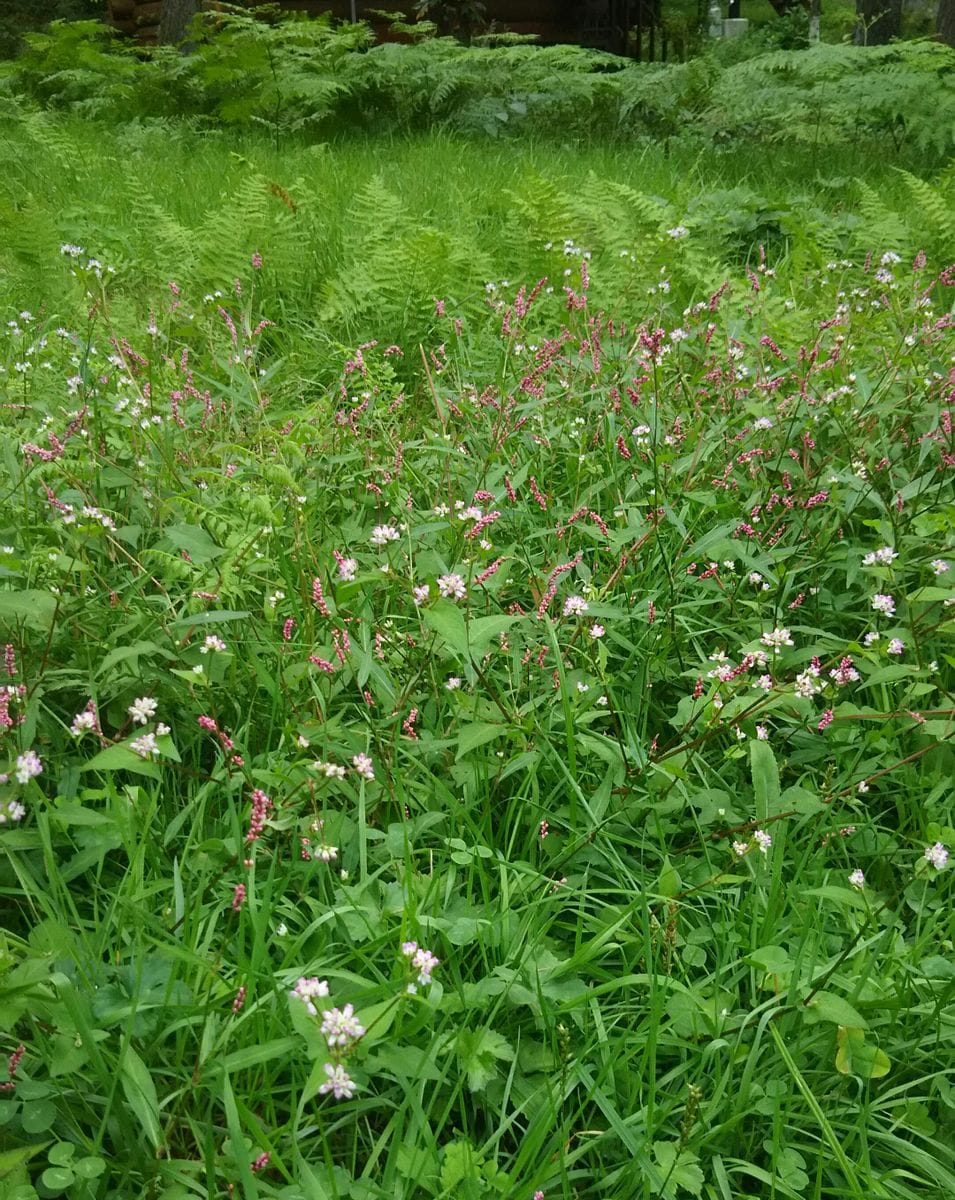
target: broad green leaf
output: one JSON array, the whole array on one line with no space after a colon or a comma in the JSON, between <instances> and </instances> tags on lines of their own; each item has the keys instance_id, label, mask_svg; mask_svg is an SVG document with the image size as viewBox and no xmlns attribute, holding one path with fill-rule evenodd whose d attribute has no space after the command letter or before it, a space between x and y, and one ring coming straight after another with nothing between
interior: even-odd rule
<instances>
[{"instance_id":1,"label":"broad green leaf","mask_svg":"<svg viewBox=\"0 0 955 1200\"><path fill-rule=\"evenodd\" d=\"M437 1153L429 1146L417 1142L409 1144L402 1144L397 1148L396 1163L400 1179L414 1181L415 1189L434 1195L437 1189L439 1171Z\"/></svg>"},{"instance_id":2,"label":"broad green leaf","mask_svg":"<svg viewBox=\"0 0 955 1200\"><path fill-rule=\"evenodd\" d=\"M23 1166L44 1149L50 1143L42 1143L29 1146L17 1147L0 1153L0 1182L10 1177Z\"/></svg>"},{"instance_id":3,"label":"broad green leaf","mask_svg":"<svg viewBox=\"0 0 955 1200\"><path fill-rule=\"evenodd\" d=\"M20 591L0 591L0 629L18 625L22 623L33 628L45 628L53 622L57 608L58 598L48 591L37 589L28 589Z\"/></svg>"},{"instance_id":4,"label":"broad green leaf","mask_svg":"<svg viewBox=\"0 0 955 1200\"><path fill-rule=\"evenodd\" d=\"M772 748L767 741L752 739L750 743L750 760L755 799L755 811L757 819L762 820L779 811L780 789L779 771Z\"/></svg>"},{"instance_id":5,"label":"broad green leaf","mask_svg":"<svg viewBox=\"0 0 955 1200\"><path fill-rule=\"evenodd\" d=\"M444 1147L440 1180L442 1188L447 1192L459 1188L461 1184L468 1183L475 1184L479 1181L483 1158L472 1144L464 1139L450 1143ZM470 1187L467 1191L474 1190Z\"/></svg>"},{"instance_id":6,"label":"broad green leaf","mask_svg":"<svg viewBox=\"0 0 955 1200\"><path fill-rule=\"evenodd\" d=\"M132 672L139 673L139 659L143 657L149 658L158 655L168 659L174 657L170 652L162 648L154 642L146 640L131 644L117 647L106 655L95 671L95 677L100 678L106 675L111 668L121 662L131 659L130 668Z\"/></svg>"},{"instance_id":7,"label":"broad green leaf","mask_svg":"<svg viewBox=\"0 0 955 1200\"><path fill-rule=\"evenodd\" d=\"M256 1179L252 1172L238 1109L228 1073L224 1073L222 1084L222 1099L229 1136L227 1143L243 1189L243 1195L249 1200L258 1200L259 1191Z\"/></svg>"},{"instance_id":8,"label":"broad green leaf","mask_svg":"<svg viewBox=\"0 0 955 1200\"><path fill-rule=\"evenodd\" d=\"M365 1035L362 1040L363 1046L371 1046L386 1036L390 1030L398 1013L399 1005L395 999L389 999L373 1005L361 1007L360 1013L361 1021L366 1030Z\"/></svg>"},{"instance_id":9,"label":"broad green leaf","mask_svg":"<svg viewBox=\"0 0 955 1200\"><path fill-rule=\"evenodd\" d=\"M164 535L177 549L185 551L195 563L203 563L211 561L224 553L207 532L199 526L188 524L181 524L167 527L164 531Z\"/></svg>"},{"instance_id":10,"label":"broad green leaf","mask_svg":"<svg viewBox=\"0 0 955 1200\"><path fill-rule=\"evenodd\" d=\"M467 627L471 655L477 659L481 656L489 643L516 623L528 619L522 616L500 615L481 617L468 622Z\"/></svg>"},{"instance_id":11,"label":"broad green leaf","mask_svg":"<svg viewBox=\"0 0 955 1200\"><path fill-rule=\"evenodd\" d=\"M73 1163L73 1169L76 1175L83 1179L91 1180L97 1178L107 1170L107 1164L105 1160L98 1156L93 1155L80 1158Z\"/></svg>"},{"instance_id":12,"label":"broad green leaf","mask_svg":"<svg viewBox=\"0 0 955 1200\"><path fill-rule=\"evenodd\" d=\"M936 602L950 600L953 595L953 590L949 588L944 588L936 586L926 586L916 589L908 595L907 599L909 603L920 602Z\"/></svg>"},{"instance_id":13,"label":"broad green leaf","mask_svg":"<svg viewBox=\"0 0 955 1200\"><path fill-rule=\"evenodd\" d=\"M467 628L463 612L457 605L445 600L441 600L431 607L423 609L422 616L425 624L439 636L451 650L462 657L467 657L468 647Z\"/></svg>"},{"instance_id":14,"label":"broad green leaf","mask_svg":"<svg viewBox=\"0 0 955 1200\"><path fill-rule=\"evenodd\" d=\"M849 1026L859 1030L864 1030L868 1028L867 1022L850 1003L832 992L819 991L804 1008L811 1022L830 1022L838 1025Z\"/></svg>"},{"instance_id":15,"label":"broad green leaf","mask_svg":"<svg viewBox=\"0 0 955 1200\"><path fill-rule=\"evenodd\" d=\"M57 1112L55 1105L47 1100L33 1100L23 1104L21 1112L21 1121L25 1132L29 1134L42 1133L51 1127L56 1120Z\"/></svg>"},{"instance_id":16,"label":"broad green leaf","mask_svg":"<svg viewBox=\"0 0 955 1200\"><path fill-rule=\"evenodd\" d=\"M508 730L505 725L490 723L475 723L464 727L459 731L456 760L459 760L472 750L496 738L507 734Z\"/></svg>"},{"instance_id":17,"label":"broad green leaf","mask_svg":"<svg viewBox=\"0 0 955 1200\"><path fill-rule=\"evenodd\" d=\"M513 1059L514 1052L510 1044L502 1035L491 1029L465 1030L459 1033L456 1045L459 1062L468 1075L468 1086L471 1091L482 1091L497 1074L497 1060L509 1061Z\"/></svg>"},{"instance_id":18,"label":"broad green leaf","mask_svg":"<svg viewBox=\"0 0 955 1200\"><path fill-rule=\"evenodd\" d=\"M816 897L864 911L869 907L864 897L859 891L832 885L824 885L819 887L804 890L801 894L807 897Z\"/></svg>"},{"instance_id":19,"label":"broad green leaf","mask_svg":"<svg viewBox=\"0 0 955 1200\"><path fill-rule=\"evenodd\" d=\"M219 1064L211 1064L213 1069L218 1066L231 1073L247 1069L268 1061L278 1061L297 1052L299 1048L299 1042L293 1037L285 1037L262 1043L256 1043L234 1051L225 1056ZM304 1011L304 1006L297 1000L292 1002Z\"/></svg>"},{"instance_id":20,"label":"broad green leaf","mask_svg":"<svg viewBox=\"0 0 955 1200\"><path fill-rule=\"evenodd\" d=\"M686 1150L680 1151L677 1142L654 1142L652 1149L655 1157L665 1175L670 1179L666 1194L671 1195L676 1191L685 1191L695 1196L700 1195L705 1178L702 1171L697 1164L697 1156Z\"/></svg>"},{"instance_id":21,"label":"broad green leaf","mask_svg":"<svg viewBox=\"0 0 955 1200\"><path fill-rule=\"evenodd\" d=\"M792 970L793 964L786 950L779 946L769 945L748 953L745 957L745 961L759 968L768 974L779 975L788 973Z\"/></svg>"},{"instance_id":22,"label":"broad green leaf","mask_svg":"<svg viewBox=\"0 0 955 1200\"><path fill-rule=\"evenodd\" d=\"M180 616L169 623L171 628L186 627L203 624L236 621L250 617L251 613L246 610L211 610L195 614Z\"/></svg>"},{"instance_id":23,"label":"broad green leaf","mask_svg":"<svg viewBox=\"0 0 955 1200\"><path fill-rule=\"evenodd\" d=\"M41 1174L41 1181L44 1187L55 1193L64 1191L75 1182L75 1176L73 1170L64 1166L50 1166Z\"/></svg>"},{"instance_id":24,"label":"broad green leaf","mask_svg":"<svg viewBox=\"0 0 955 1200\"><path fill-rule=\"evenodd\" d=\"M840 1026L837 1032L837 1052L835 1061L836 1069L843 1074L851 1074L866 1079L880 1078L886 1075L891 1068L891 1061L882 1050L866 1041L864 1031L858 1028Z\"/></svg>"},{"instance_id":25,"label":"broad green leaf","mask_svg":"<svg viewBox=\"0 0 955 1200\"><path fill-rule=\"evenodd\" d=\"M678 871L671 863L669 857L665 856L663 865L658 878L656 889L658 895L668 898L676 896L682 888L682 880Z\"/></svg>"},{"instance_id":26,"label":"broad green leaf","mask_svg":"<svg viewBox=\"0 0 955 1200\"><path fill-rule=\"evenodd\" d=\"M161 1130L158 1099L154 1083L146 1065L131 1045L127 1044L120 1063L120 1079L126 1099L137 1118L145 1136L153 1149L157 1149L161 1143Z\"/></svg>"},{"instance_id":27,"label":"broad green leaf","mask_svg":"<svg viewBox=\"0 0 955 1200\"><path fill-rule=\"evenodd\" d=\"M102 771L124 770L155 779L162 777L159 765L155 762L144 758L130 749L126 742L105 748L80 767L81 771L97 770Z\"/></svg>"}]
</instances>

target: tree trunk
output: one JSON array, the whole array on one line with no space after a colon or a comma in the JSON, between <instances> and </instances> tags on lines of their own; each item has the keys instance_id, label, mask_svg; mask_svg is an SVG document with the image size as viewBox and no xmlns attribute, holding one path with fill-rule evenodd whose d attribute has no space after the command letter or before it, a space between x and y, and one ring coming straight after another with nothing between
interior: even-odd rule
<instances>
[{"instance_id":1,"label":"tree trunk","mask_svg":"<svg viewBox=\"0 0 955 1200\"><path fill-rule=\"evenodd\" d=\"M900 37L902 0L857 0L857 23L854 34L854 42L858 45L885 45L892 37Z\"/></svg>"},{"instance_id":2,"label":"tree trunk","mask_svg":"<svg viewBox=\"0 0 955 1200\"><path fill-rule=\"evenodd\" d=\"M163 0L163 4L159 27L158 38L159 42L165 44L177 44L183 41L186 35L189 23L198 10L199 6L198 0Z\"/></svg>"},{"instance_id":3,"label":"tree trunk","mask_svg":"<svg viewBox=\"0 0 955 1200\"><path fill-rule=\"evenodd\" d=\"M955 47L955 0L939 0L936 27L936 36L938 40L950 46Z\"/></svg>"}]
</instances>

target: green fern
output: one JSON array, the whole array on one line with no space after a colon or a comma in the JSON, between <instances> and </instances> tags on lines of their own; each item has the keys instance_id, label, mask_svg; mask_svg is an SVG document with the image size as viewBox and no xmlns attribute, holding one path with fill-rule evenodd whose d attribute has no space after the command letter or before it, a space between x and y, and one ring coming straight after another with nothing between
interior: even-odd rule
<instances>
[{"instance_id":1,"label":"green fern","mask_svg":"<svg viewBox=\"0 0 955 1200\"><path fill-rule=\"evenodd\" d=\"M955 250L955 208L952 203L952 194L950 189L935 186L901 168L899 172L905 181L910 197L919 214L915 233L922 232L920 247L937 257L951 256Z\"/></svg>"},{"instance_id":2,"label":"green fern","mask_svg":"<svg viewBox=\"0 0 955 1200\"><path fill-rule=\"evenodd\" d=\"M859 181L857 185L860 195L860 210L864 220L865 239L867 251L875 248L892 250L905 256L911 256L913 249L911 231L898 212L889 207L878 192L863 181Z\"/></svg>"}]
</instances>

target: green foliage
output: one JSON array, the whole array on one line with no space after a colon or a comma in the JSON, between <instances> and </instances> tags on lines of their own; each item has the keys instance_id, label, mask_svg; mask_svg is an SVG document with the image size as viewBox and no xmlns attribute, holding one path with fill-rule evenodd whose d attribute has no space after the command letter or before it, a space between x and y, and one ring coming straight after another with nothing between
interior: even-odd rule
<instances>
[{"instance_id":1,"label":"green foliage","mask_svg":"<svg viewBox=\"0 0 955 1200\"><path fill-rule=\"evenodd\" d=\"M693 145L744 140L767 144L802 143L813 147L850 141L880 148L879 153L911 151L936 164L953 151L953 124L936 118L955 104L955 51L934 42L910 42L875 48L823 44L808 50L774 49L733 63L720 48L685 63L666 66L640 64L578 47L511 44L465 46L450 37L428 37L409 44L370 45L369 28L259 8L254 17L236 10L197 17L188 54L167 48L139 54L92 22L55 22L48 33L29 35L24 55L5 69L7 88L40 103L114 121L176 117L241 128L264 126L276 137L296 133L319 135L372 127L401 133L434 127L501 138L539 134L580 141L597 136L625 141L680 138Z\"/></svg>"},{"instance_id":2,"label":"green foliage","mask_svg":"<svg viewBox=\"0 0 955 1200\"><path fill-rule=\"evenodd\" d=\"M6 0L0 13L0 59L11 58L22 50L24 34L44 27L52 20L63 20L102 19L103 7L99 0Z\"/></svg>"},{"instance_id":3,"label":"green foliage","mask_svg":"<svg viewBox=\"0 0 955 1200\"><path fill-rule=\"evenodd\" d=\"M698 129L720 126L729 70L704 60L673 70L600 72L601 56L526 56L569 80L589 123L625 77L629 121L663 135L623 154L617 136L583 145L484 136L493 107L479 72L524 72L525 47L498 61L441 41L417 63L455 62L459 81L427 117L440 69L390 128L462 122L478 131L318 143L297 117L310 105L360 125L363 86L286 104L251 23L231 18L193 57L163 54L132 66L103 41L82 68L109 75L131 109L115 127L88 119L93 93L58 79L47 108L10 92L0 133L0 460L6 500L0 527L0 1199L225 1196L272 1198L579 1200L910 1200L955 1194L952 968L953 587L951 166L938 169L903 138L888 165L862 141L704 143L669 114L671 99ZM299 64L311 83L358 68L399 72L388 48L336 51L328 26ZM781 56L738 76L811 90L849 67ZM135 111L161 80L176 81L194 122ZM213 128L247 54L253 100L225 131ZM35 87L51 79L57 31L31 61Z\"/></svg>"}]
</instances>

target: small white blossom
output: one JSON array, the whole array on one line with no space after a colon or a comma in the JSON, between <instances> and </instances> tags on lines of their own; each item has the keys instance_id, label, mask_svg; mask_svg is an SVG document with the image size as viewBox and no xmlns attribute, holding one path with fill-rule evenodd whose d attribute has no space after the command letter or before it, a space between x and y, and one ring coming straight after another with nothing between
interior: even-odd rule
<instances>
[{"instance_id":1,"label":"small white blossom","mask_svg":"<svg viewBox=\"0 0 955 1200\"><path fill-rule=\"evenodd\" d=\"M334 1008L329 1010L323 1010L320 1030L330 1048L336 1047L345 1048L362 1037L365 1033L365 1029L354 1015L354 1010L352 1004L346 1004L343 1009Z\"/></svg>"},{"instance_id":2,"label":"small white blossom","mask_svg":"<svg viewBox=\"0 0 955 1200\"><path fill-rule=\"evenodd\" d=\"M142 697L135 700L129 707L127 711L134 722L143 725L147 724L156 714L158 707L157 701L150 697Z\"/></svg>"},{"instance_id":3,"label":"small white blossom","mask_svg":"<svg viewBox=\"0 0 955 1200\"><path fill-rule=\"evenodd\" d=\"M563 612L563 616L579 616L585 614L589 609L589 605L583 597L575 595L567 598L564 603Z\"/></svg>"},{"instance_id":4,"label":"small white blossom","mask_svg":"<svg viewBox=\"0 0 955 1200\"><path fill-rule=\"evenodd\" d=\"M75 716L70 727L71 734L75 737L81 737L84 733L96 730L96 718L94 713L88 710L84 710Z\"/></svg>"},{"instance_id":5,"label":"small white blossom","mask_svg":"<svg viewBox=\"0 0 955 1200\"><path fill-rule=\"evenodd\" d=\"M26 809L22 803L16 800L0 801L0 826L9 823L15 823L21 821L26 814Z\"/></svg>"},{"instance_id":6,"label":"small white blossom","mask_svg":"<svg viewBox=\"0 0 955 1200\"><path fill-rule=\"evenodd\" d=\"M369 540L371 545L377 547L385 546L390 542L399 540L400 534L398 530L392 526L388 525L376 525L372 530Z\"/></svg>"},{"instance_id":7,"label":"small white blossom","mask_svg":"<svg viewBox=\"0 0 955 1200\"><path fill-rule=\"evenodd\" d=\"M348 1074L342 1064L325 1063L324 1070L329 1078L318 1089L319 1093L324 1095L333 1094L336 1100L345 1099L350 1099L354 1096L357 1086Z\"/></svg>"},{"instance_id":8,"label":"small white blossom","mask_svg":"<svg viewBox=\"0 0 955 1200\"><path fill-rule=\"evenodd\" d=\"M445 574L437 578L437 584L440 595L448 599L460 600L466 598L467 588L464 579L458 574Z\"/></svg>"},{"instance_id":9,"label":"small white blossom","mask_svg":"<svg viewBox=\"0 0 955 1200\"><path fill-rule=\"evenodd\" d=\"M160 753L155 733L149 732L130 742L129 747L134 753L147 760L157 757Z\"/></svg>"},{"instance_id":10,"label":"small white blossom","mask_svg":"<svg viewBox=\"0 0 955 1200\"><path fill-rule=\"evenodd\" d=\"M362 778L368 781L372 781L375 777L371 757L361 753L354 756L352 760L352 764L357 774Z\"/></svg>"},{"instance_id":11,"label":"small white blossom","mask_svg":"<svg viewBox=\"0 0 955 1200\"><path fill-rule=\"evenodd\" d=\"M329 986L327 982L316 977L302 977L297 982L290 995L302 1001L310 1015L317 1016L318 1011L314 1003L314 999L327 997L329 993ZM280 926L280 930L288 931Z\"/></svg>"}]
</instances>

